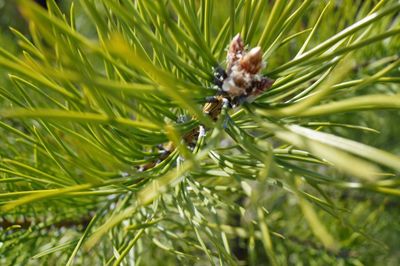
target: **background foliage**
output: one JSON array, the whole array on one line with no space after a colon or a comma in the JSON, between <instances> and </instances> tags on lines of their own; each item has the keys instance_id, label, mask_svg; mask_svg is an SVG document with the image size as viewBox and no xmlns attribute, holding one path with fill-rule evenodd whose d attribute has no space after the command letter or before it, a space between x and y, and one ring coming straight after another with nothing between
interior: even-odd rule
<instances>
[{"instance_id":1,"label":"background foliage","mask_svg":"<svg viewBox=\"0 0 400 266\"><path fill-rule=\"evenodd\" d=\"M47 2L48 11L28 0L0 2L1 17L0 82L1 108L0 135L0 201L2 212L0 228L0 264L5 265L104 264L171 265L178 264L213 265L333 265L396 265L400 264L398 210L400 158L399 130L399 52L400 48L399 1L328 1L172 0L142 1L92 0ZM213 68L225 65L226 47L233 36L239 31L249 47L262 46L267 66L264 74L277 80L273 87L254 101L224 113L215 124L201 113L201 104L218 89L213 85ZM156 147L172 140L179 148L164 161L146 172L138 172L139 165L156 160L161 151ZM207 126L207 135L199 140L193 152L180 142L181 136L201 123ZM20 15L26 18L27 24L20 21L10 29L12 18Z\"/></svg>"}]
</instances>

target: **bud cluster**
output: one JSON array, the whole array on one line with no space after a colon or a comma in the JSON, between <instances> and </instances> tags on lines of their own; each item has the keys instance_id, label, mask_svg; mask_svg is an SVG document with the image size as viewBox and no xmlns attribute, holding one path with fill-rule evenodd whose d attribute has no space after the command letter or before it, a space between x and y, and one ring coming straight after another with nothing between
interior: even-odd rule
<instances>
[{"instance_id":1,"label":"bud cluster","mask_svg":"<svg viewBox=\"0 0 400 266\"><path fill-rule=\"evenodd\" d=\"M229 47L227 57L227 62L226 77L222 83L222 91L232 98L240 98L252 96L256 96L272 86L274 81L261 75L260 72L265 66L262 57L262 52L260 47L251 48L248 52L239 33L232 40Z\"/></svg>"}]
</instances>

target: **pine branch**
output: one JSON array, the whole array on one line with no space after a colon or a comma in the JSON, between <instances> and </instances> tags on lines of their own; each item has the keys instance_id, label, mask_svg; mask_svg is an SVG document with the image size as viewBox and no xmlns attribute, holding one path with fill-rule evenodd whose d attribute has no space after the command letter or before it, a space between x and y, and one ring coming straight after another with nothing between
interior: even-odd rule
<instances>
[{"instance_id":1,"label":"pine branch","mask_svg":"<svg viewBox=\"0 0 400 266\"><path fill-rule=\"evenodd\" d=\"M210 117L213 122L217 121L223 108L236 107L262 93L266 90L271 87L274 81L266 77L259 75L265 65L262 61L262 52L259 47L254 48L249 51L244 50L246 49L240 34L237 34L230 43L227 58L227 70L223 70L219 65L214 74L214 83L219 89L217 95L209 98L207 103L202 107L202 112ZM171 141L162 148L162 154L158 157L156 161L150 162L138 168L140 172L149 170L165 160L176 149L175 144ZM183 135L183 140L187 146L194 147L200 134L204 136L204 126L200 126Z\"/></svg>"}]
</instances>

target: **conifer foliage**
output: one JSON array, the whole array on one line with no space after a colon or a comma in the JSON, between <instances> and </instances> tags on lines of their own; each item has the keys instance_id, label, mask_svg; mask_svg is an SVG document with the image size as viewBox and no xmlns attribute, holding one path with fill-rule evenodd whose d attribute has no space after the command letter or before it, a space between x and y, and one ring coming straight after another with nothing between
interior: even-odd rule
<instances>
[{"instance_id":1,"label":"conifer foliage","mask_svg":"<svg viewBox=\"0 0 400 266\"><path fill-rule=\"evenodd\" d=\"M0 136L0 265L330 265L367 265L379 262L400 263L400 255L393 250L400 244L393 234L399 230L398 219L400 156L399 136L400 82L400 1L350 0L337 1L247 0L91 0L47 1L47 10L30 0L17 0L18 9L27 22L29 34L10 29L19 48L14 51L1 44L0 53Z\"/></svg>"}]
</instances>

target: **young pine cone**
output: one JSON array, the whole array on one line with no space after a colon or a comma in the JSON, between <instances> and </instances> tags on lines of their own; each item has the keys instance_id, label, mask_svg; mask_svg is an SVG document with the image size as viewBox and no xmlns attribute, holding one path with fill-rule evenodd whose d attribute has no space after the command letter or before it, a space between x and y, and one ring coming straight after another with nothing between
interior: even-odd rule
<instances>
[{"instance_id":1,"label":"young pine cone","mask_svg":"<svg viewBox=\"0 0 400 266\"><path fill-rule=\"evenodd\" d=\"M260 47L253 48L249 51L246 50L242 39L239 33L232 40L229 47L227 57L227 69L226 71L227 75L222 84L222 90L230 96L230 98L256 96L272 86L274 81L261 75L260 72L265 66L262 56L263 54Z\"/></svg>"}]
</instances>

